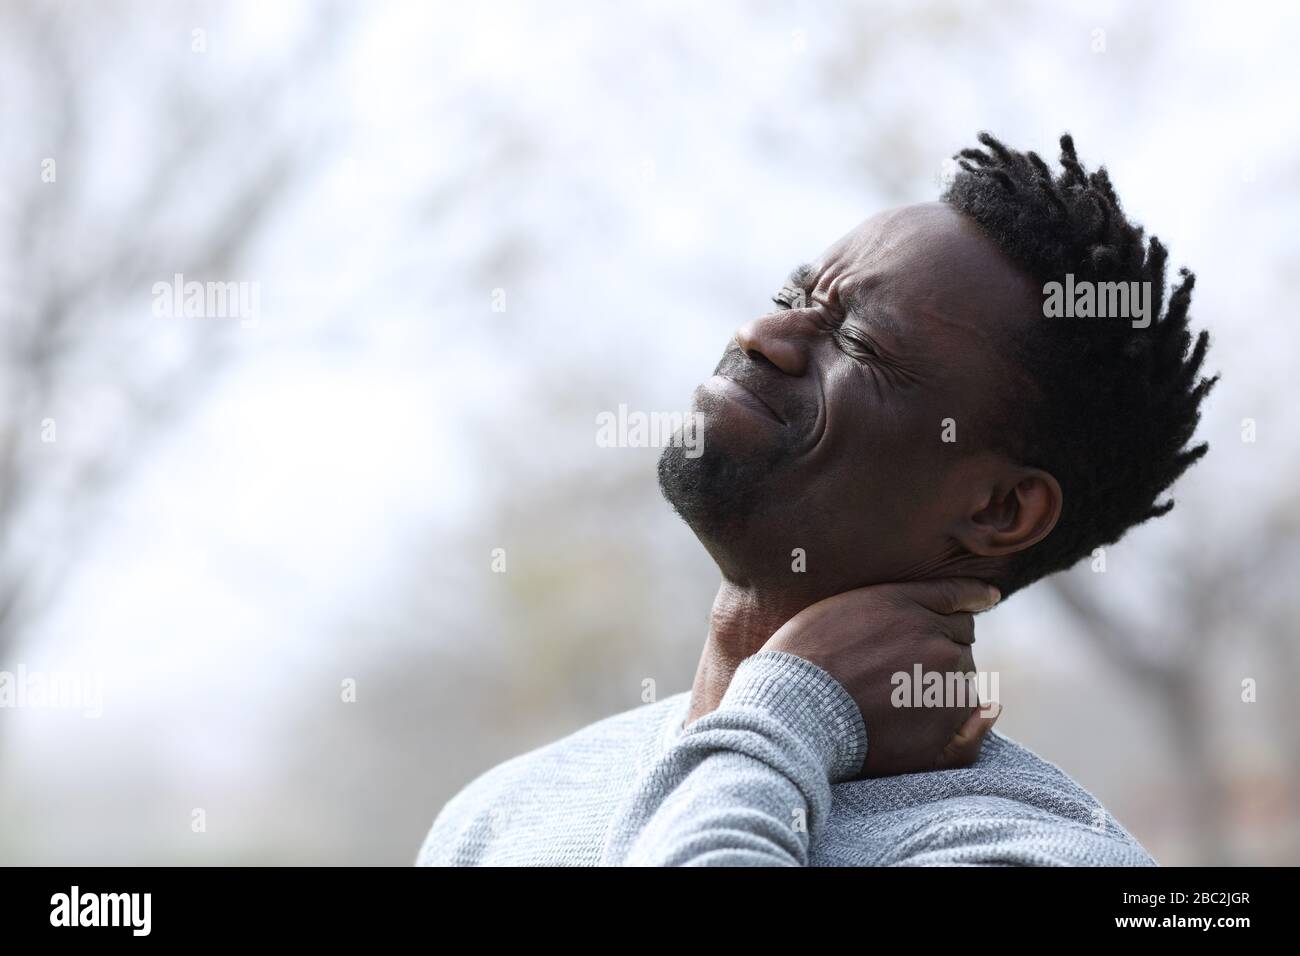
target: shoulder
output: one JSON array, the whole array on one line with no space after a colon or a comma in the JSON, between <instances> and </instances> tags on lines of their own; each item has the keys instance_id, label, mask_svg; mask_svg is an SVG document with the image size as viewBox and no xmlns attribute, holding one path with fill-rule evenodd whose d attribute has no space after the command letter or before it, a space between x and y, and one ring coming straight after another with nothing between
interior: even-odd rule
<instances>
[{"instance_id":1,"label":"shoulder","mask_svg":"<svg viewBox=\"0 0 1300 956\"><path fill-rule=\"evenodd\" d=\"M440 865L466 861L519 825L547 821L556 824L571 811L581 810L583 800L599 799L630 779L631 772L638 762L652 758L672 716L680 712L685 695L681 694L659 701L635 707L595 722L554 741L500 763L480 774L449 800L435 818L417 858L417 865Z\"/></svg>"},{"instance_id":2,"label":"shoulder","mask_svg":"<svg viewBox=\"0 0 1300 956\"><path fill-rule=\"evenodd\" d=\"M995 730L988 735L976 764L966 768L851 782L836 788L837 811L842 811L830 853L866 851L882 864L911 865L1154 866L1154 861L1142 846L1093 796L1056 765Z\"/></svg>"},{"instance_id":3,"label":"shoulder","mask_svg":"<svg viewBox=\"0 0 1300 956\"><path fill-rule=\"evenodd\" d=\"M1104 808L1100 801L1059 767L1018 742L994 730L989 733L979 759L969 771L983 778L982 785L992 791L1057 818L1133 839Z\"/></svg>"}]
</instances>

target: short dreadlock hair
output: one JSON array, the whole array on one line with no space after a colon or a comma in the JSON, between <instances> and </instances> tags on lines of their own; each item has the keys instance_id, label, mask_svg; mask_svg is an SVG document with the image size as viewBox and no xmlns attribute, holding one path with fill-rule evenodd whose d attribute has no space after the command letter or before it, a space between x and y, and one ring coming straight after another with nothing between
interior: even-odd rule
<instances>
[{"instance_id":1,"label":"short dreadlock hair","mask_svg":"<svg viewBox=\"0 0 1300 956\"><path fill-rule=\"evenodd\" d=\"M1015 556L1001 585L1004 595L1072 564L1099 547L1116 541L1130 528L1170 511L1174 501L1156 501L1209 448L1205 442L1188 448L1199 421L1201 402L1218 378L1198 377L1208 346L1208 332L1200 331L1193 346L1187 314L1196 277L1184 268L1164 310L1167 250L1154 235L1145 244L1143 227L1126 219L1105 167L1089 174L1079 160L1070 134L1061 136L1060 174L1055 176L1038 154L1012 151L988 133L978 134L984 149L964 148L955 157L960 168L940 198L976 222L1013 261L1041 283L1064 282L1068 273L1078 282L1150 282L1151 324L1136 329L1128 318L1041 319L1015 345L1015 356L1037 387L1037 394L1009 398L1003 449L1026 464L1050 472L1063 487L1063 508L1057 525L1043 541Z\"/></svg>"}]
</instances>

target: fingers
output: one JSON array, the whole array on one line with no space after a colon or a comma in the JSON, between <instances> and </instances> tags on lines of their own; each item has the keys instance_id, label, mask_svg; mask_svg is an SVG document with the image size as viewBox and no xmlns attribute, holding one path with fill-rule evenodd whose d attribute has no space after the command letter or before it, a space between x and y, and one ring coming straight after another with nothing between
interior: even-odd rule
<instances>
[{"instance_id":1,"label":"fingers","mask_svg":"<svg viewBox=\"0 0 1300 956\"><path fill-rule=\"evenodd\" d=\"M973 613L993 607L1001 598L1000 592L993 586L973 578L949 578L908 582L894 585L898 592L923 607L940 614L952 614L960 612Z\"/></svg>"},{"instance_id":2,"label":"fingers","mask_svg":"<svg viewBox=\"0 0 1300 956\"><path fill-rule=\"evenodd\" d=\"M975 642L975 627L973 617L969 612L944 616L940 619L945 635L952 641L958 644L969 646Z\"/></svg>"},{"instance_id":3,"label":"fingers","mask_svg":"<svg viewBox=\"0 0 1300 956\"><path fill-rule=\"evenodd\" d=\"M995 702L984 708L976 707L961 727L947 744L936 762L936 769L952 769L970 766L977 758L985 738L1000 715L1002 709L1000 704Z\"/></svg>"}]
</instances>

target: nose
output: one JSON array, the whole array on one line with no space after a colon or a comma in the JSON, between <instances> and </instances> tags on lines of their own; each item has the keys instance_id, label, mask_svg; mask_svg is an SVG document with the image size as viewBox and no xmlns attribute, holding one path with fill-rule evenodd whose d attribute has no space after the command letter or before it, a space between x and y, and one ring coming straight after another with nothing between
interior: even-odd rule
<instances>
[{"instance_id":1,"label":"nose","mask_svg":"<svg viewBox=\"0 0 1300 956\"><path fill-rule=\"evenodd\" d=\"M741 350L752 360L765 359L785 374L798 377L806 373L809 360L810 333L815 329L803 310L790 310L765 315L744 324L736 332L734 337Z\"/></svg>"}]
</instances>

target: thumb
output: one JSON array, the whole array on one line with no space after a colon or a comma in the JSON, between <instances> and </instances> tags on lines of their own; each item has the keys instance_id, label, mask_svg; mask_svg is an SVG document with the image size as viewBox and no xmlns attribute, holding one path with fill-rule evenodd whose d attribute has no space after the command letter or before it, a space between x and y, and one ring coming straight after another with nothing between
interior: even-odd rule
<instances>
[{"instance_id":1,"label":"thumb","mask_svg":"<svg viewBox=\"0 0 1300 956\"><path fill-rule=\"evenodd\" d=\"M952 614L962 612L973 613L986 610L997 604L1001 598L999 589L975 578L947 578L912 581L893 585L901 594L915 603L939 614Z\"/></svg>"},{"instance_id":2,"label":"thumb","mask_svg":"<svg viewBox=\"0 0 1300 956\"><path fill-rule=\"evenodd\" d=\"M978 756L985 738L1002 712L1001 704L993 702L987 708L976 707L959 730L953 735L936 762L936 769L952 769L970 766Z\"/></svg>"}]
</instances>

